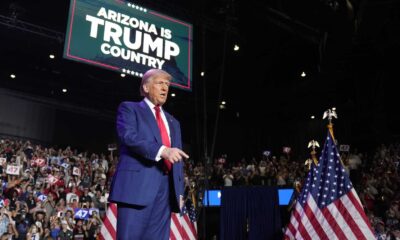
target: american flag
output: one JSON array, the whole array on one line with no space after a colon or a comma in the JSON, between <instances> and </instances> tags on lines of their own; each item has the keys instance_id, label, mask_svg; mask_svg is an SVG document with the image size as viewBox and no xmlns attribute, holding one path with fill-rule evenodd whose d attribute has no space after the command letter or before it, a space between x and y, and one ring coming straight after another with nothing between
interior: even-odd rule
<instances>
[{"instance_id":1,"label":"american flag","mask_svg":"<svg viewBox=\"0 0 400 240\"><path fill-rule=\"evenodd\" d=\"M108 208L106 214L105 218L103 220L103 224L101 227L100 234L99 236L100 240L116 240L116 234L117 214L117 205L114 203L110 203Z\"/></svg>"},{"instance_id":2,"label":"american flag","mask_svg":"<svg viewBox=\"0 0 400 240\"><path fill-rule=\"evenodd\" d=\"M285 232L285 239L348 239L375 239L375 237L361 203L344 168L341 163L339 154L332 136L328 130L328 135L317 166L312 166L298 199Z\"/></svg>"},{"instance_id":3,"label":"american flag","mask_svg":"<svg viewBox=\"0 0 400 240\"><path fill-rule=\"evenodd\" d=\"M191 200L192 199L188 199L184 205L182 211L182 215L179 213L172 213L171 218L171 223L170 240L197 240L197 229L196 212L193 204Z\"/></svg>"},{"instance_id":4,"label":"american flag","mask_svg":"<svg viewBox=\"0 0 400 240\"><path fill-rule=\"evenodd\" d=\"M170 240L197 240L197 233L196 212L194 207L191 201L187 200L185 205L182 211L182 216L178 213L171 213L171 223ZM116 203L110 203L105 217L103 220L103 224L101 227L100 234L99 236L101 240L116 240L117 208Z\"/></svg>"}]
</instances>

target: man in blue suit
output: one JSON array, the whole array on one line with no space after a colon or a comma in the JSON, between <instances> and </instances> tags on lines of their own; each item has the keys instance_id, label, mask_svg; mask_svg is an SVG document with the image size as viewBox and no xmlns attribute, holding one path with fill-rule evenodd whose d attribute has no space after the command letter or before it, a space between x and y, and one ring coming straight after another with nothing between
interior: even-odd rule
<instances>
[{"instance_id":1,"label":"man in blue suit","mask_svg":"<svg viewBox=\"0 0 400 240\"><path fill-rule=\"evenodd\" d=\"M179 212L183 204L184 181L183 174L183 158L188 158L187 154L181 150L182 146L180 124L175 118L162 109L162 105L166 102L171 79L171 75L161 69L151 69L143 75L140 91L144 99L140 102L124 102L119 105L117 117L117 133L120 145L120 153L119 162L112 182L109 201L117 203L118 208L117 217L117 238L122 240L161 239L169 240L171 212Z\"/></svg>"}]
</instances>

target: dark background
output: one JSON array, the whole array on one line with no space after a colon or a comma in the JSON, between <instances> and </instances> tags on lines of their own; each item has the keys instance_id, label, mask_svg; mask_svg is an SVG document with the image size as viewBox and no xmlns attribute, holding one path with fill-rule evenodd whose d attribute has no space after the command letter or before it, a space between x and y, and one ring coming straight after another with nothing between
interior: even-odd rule
<instances>
[{"instance_id":1,"label":"dark background","mask_svg":"<svg viewBox=\"0 0 400 240\"><path fill-rule=\"evenodd\" d=\"M209 0L203 1L157 0L153 1L136 1L135 3L192 23L194 27L194 51L193 92L188 92L176 89L171 89L177 96L169 99L165 108L180 120L187 149L195 159L201 159L205 155L217 156L225 152L233 160L260 155L266 149L273 150L273 154L280 154L283 145L292 147L295 155L305 157L308 153L306 146L310 139L321 141L326 133L326 121L321 120L324 110L336 106L339 119L334 121L336 135L340 143L350 144L354 148L366 150L382 142L392 142L398 140L400 133L398 107L398 77L400 45L400 1L382 0L321 0L299 1L277 0L266 1L256 0L245 1ZM140 100L139 91L140 79L131 76L123 78L117 73L63 59L64 34L68 18L69 0L56 1L44 0L33 1L3 0L0 4L0 86L3 94L25 99L28 106L34 99L47 109L51 109L52 124L48 125L43 120L29 121L30 116L18 116L29 119L20 124L26 127L36 124L51 130L51 136L15 131L6 127L11 118L4 118L12 112L11 102L0 110L1 134L30 138L50 144L69 145L94 151L106 151L107 144L115 141L114 124L115 109L122 100ZM240 45L240 51L233 51L234 44ZM224 109L219 108L221 101L227 101ZM54 54L56 59L49 59L49 54ZM10 78L11 73L17 74L15 79ZM306 77L299 76L304 70ZM67 87L67 94L61 91Z\"/></svg>"}]
</instances>

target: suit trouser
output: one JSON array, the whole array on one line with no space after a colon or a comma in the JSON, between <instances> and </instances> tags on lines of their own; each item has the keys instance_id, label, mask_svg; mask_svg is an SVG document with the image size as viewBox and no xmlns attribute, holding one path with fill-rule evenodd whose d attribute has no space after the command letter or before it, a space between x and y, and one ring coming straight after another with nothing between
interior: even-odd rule
<instances>
[{"instance_id":1,"label":"suit trouser","mask_svg":"<svg viewBox=\"0 0 400 240\"><path fill-rule=\"evenodd\" d=\"M118 203L117 222L117 240L123 240L169 240L171 212L169 191L170 189L168 175L164 175L156 196L154 202L146 206L140 206Z\"/></svg>"}]
</instances>

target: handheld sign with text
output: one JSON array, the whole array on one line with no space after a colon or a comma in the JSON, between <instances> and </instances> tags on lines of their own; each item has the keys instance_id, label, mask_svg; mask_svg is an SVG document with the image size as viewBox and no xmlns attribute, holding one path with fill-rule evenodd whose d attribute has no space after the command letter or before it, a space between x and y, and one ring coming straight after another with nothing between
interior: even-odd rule
<instances>
[{"instance_id":1,"label":"handheld sign with text","mask_svg":"<svg viewBox=\"0 0 400 240\"><path fill-rule=\"evenodd\" d=\"M79 208L75 208L74 210L75 214L74 212L74 218L77 219L88 220L89 218L89 210L87 209Z\"/></svg>"},{"instance_id":2,"label":"handheld sign with text","mask_svg":"<svg viewBox=\"0 0 400 240\"><path fill-rule=\"evenodd\" d=\"M49 174L47 178L47 182L51 184L52 185L56 183L59 179L54 176L50 174Z\"/></svg>"},{"instance_id":3,"label":"handheld sign with text","mask_svg":"<svg viewBox=\"0 0 400 240\"><path fill-rule=\"evenodd\" d=\"M89 211L89 215L92 216L93 216L93 214L95 211L98 217L99 215L99 209L97 208L90 208Z\"/></svg>"},{"instance_id":4,"label":"handheld sign with text","mask_svg":"<svg viewBox=\"0 0 400 240\"><path fill-rule=\"evenodd\" d=\"M339 148L340 151L343 152L349 152L350 150L350 146L348 145L340 145Z\"/></svg>"},{"instance_id":5,"label":"handheld sign with text","mask_svg":"<svg viewBox=\"0 0 400 240\"><path fill-rule=\"evenodd\" d=\"M37 197L41 202L43 202L47 200L47 196L43 194L42 194Z\"/></svg>"},{"instance_id":6,"label":"handheld sign with text","mask_svg":"<svg viewBox=\"0 0 400 240\"><path fill-rule=\"evenodd\" d=\"M108 147L108 151L115 151L117 148L116 144L109 144Z\"/></svg>"},{"instance_id":7,"label":"handheld sign with text","mask_svg":"<svg viewBox=\"0 0 400 240\"><path fill-rule=\"evenodd\" d=\"M35 160L36 166L42 167L46 165L46 160L42 158L38 158Z\"/></svg>"},{"instance_id":8,"label":"handheld sign with text","mask_svg":"<svg viewBox=\"0 0 400 240\"><path fill-rule=\"evenodd\" d=\"M270 156L271 152L272 151L266 150L263 152L263 155L267 157Z\"/></svg>"},{"instance_id":9,"label":"handheld sign with text","mask_svg":"<svg viewBox=\"0 0 400 240\"><path fill-rule=\"evenodd\" d=\"M37 167L42 167L46 165L46 160L42 158L35 158L31 160L31 166L34 167L39 166Z\"/></svg>"},{"instance_id":10,"label":"handheld sign with text","mask_svg":"<svg viewBox=\"0 0 400 240\"><path fill-rule=\"evenodd\" d=\"M140 77L148 70L153 68L162 69L171 74L173 78L171 85L187 90L191 90L192 68L192 25L185 22L133 3L121 0L99 0L95 1L79 0L71 0L64 50L64 58L93 65L133 76Z\"/></svg>"},{"instance_id":11,"label":"handheld sign with text","mask_svg":"<svg viewBox=\"0 0 400 240\"><path fill-rule=\"evenodd\" d=\"M20 170L20 166L11 165L7 165L6 172L6 174L13 175L19 175Z\"/></svg>"},{"instance_id":12,"label":"handheld sign with text","mask_svg":"<svg viewBox=\"0 0 400 240\"><path fill-rule=\"evenodd\" d=\"M291 148L289 147L283 147L283 152L287 154L289 154L291 152Z\"/></svg>"},{"instance_id":13,"label":"handheld sign with text","mask_svg":"<svg viewBox=\"0 0 400 240\"><path fill-rule=\"evenodd\" d=\"M81 174L81 172L80 168L76 167L73 167L73 171L72 174L78 176L82 175Z\"/></svg>"},{"instance_id":14,"label":"handheld sign with text","mask_svg":"<svg viewBox=\"0 0 400 240\"><path fill-rule=\"evenodd\" d=\"M68 163L62 163L61 166L66 169L70 166L69 165Z\"/></svg>"},{"instance_id":15,"label":"handheld sign with text","mask_svg":"<svg viewBox=\"0 0 400 240\"><path fill-rule=\"evenodd\" d=\"M7 162L7 159L5 158L0 158L0 165L2 165Z\"/></svg>"}]
</instances>

